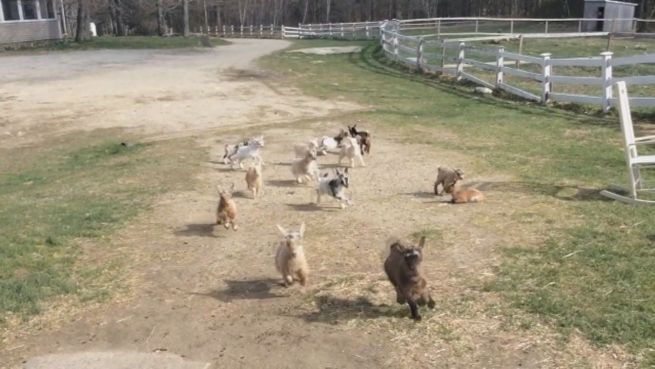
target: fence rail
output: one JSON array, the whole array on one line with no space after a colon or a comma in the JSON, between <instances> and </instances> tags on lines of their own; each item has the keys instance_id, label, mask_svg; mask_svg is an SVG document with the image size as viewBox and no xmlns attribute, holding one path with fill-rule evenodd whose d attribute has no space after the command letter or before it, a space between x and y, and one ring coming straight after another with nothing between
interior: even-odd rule
<instances>
[{"instance_id":1,"label":"fence rail","mask_svg":"<svg viewBox=\"0 0 655 369\"><path fill-rule=\"evenodd\" d=\"M655 85L655 75L637 76L613 77L613 67L622 66L633 66L641 64L655 64L655 54L640 55L614 58L612 52L604 52L597 56L574 58L553 58L547 53L537 56L505 51L503 47L493 48L475 46L461 40L439 40L426 43L424 36L402 34L404 28L403 24L422 24L418 21L390 21L381 26L380 42L387 57L421 71L436 73L454 74L458 80L465 80L483 86L502 91L527 99L544 103L551 101L599 105L604 111L609 109L617 103L612 95L612 84L618 81L624 81L633 85ZM565 85L588 86L600 87L600 95L589 95L567 93L556 89ZM581 67L596 70L595 75L585 76L558 74L558 70L570 67ZM632 97L631 101L636 106L655 107L655 97ZM520 65L533 64L540 71L521 69ZM540 95L526 89L525 82L531 82ZM512 84L505 81L505 75L515 77L520 82ZM575 37L585 37L589 34L579 33ZM456 57L448 56L452 51L456 52ZM433 57L440 54L442 58ZM542 33L543 37L551 37Z\"/></svg>"}]
</instances>

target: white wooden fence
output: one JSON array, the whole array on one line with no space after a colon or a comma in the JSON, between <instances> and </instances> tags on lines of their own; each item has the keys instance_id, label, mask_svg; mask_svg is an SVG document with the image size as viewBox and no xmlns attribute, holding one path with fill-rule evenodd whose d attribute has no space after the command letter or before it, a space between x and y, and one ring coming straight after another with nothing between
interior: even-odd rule
<instances>
[{"instance_id":1,"label":"white wooden fence","mask_svg":"<svg viewBox=\"0 0 655 369\"><path fill-rule=\"evenodd\" d=\"M618 80L634 85L655 85L655 75L643 76L613 77L613 67L642 64L655 64L655 54L641 55L613 58L613 52L604 52L597 56L578 58L552 58L550 53L533 56L505 51L503 47L487 48L471 45L464 41L444 40L432 40L423 36L414 36L402 34L401 22L391 21L382 26L380 41L386 55L395 61L420 71L453 75L458 80L466 80L482 86L504 91L522 98L544 103L549 101L581 103L599 105L604 111L616 104L611 87ZM558 85L598 86L600 93L596 96L559 92L555 89ZM557 70L562 67L587 67L598 68L595 76L581 76L557 75ZM537 94L505 82L505 75L539 84L540 93ZM631 97L631 106L655 106L655 97ZM521 69L520 64L533 66L538 72ZM492 83L485 79L479 73L494 76ZM589 36L589 34L571 34L566 37L579 36ZM455 51L456 57L447 57ZM551 37L543 34L534 37ZM488 60L480 60L480 56L484 57Z\"/></svg>"}]
</instances>

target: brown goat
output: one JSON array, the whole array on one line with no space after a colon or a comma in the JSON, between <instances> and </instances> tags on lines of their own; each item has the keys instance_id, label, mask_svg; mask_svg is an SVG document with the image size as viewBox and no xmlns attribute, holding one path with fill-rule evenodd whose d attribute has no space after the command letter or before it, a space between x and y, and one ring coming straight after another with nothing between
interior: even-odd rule
<instances>
[{"instance_id":1,"label":"brown goat","mask_svg":"<svg viewBox=\"0 0 655 369\"><path fill-rule=\"evenodd\" d=\"M256 162L253 166L249 167L246 173L245 179L247 184L247 188L251 191L253 195L253 200L260 194L263 187L262 173L261 164Z\"/></svg>"},{"instance_id":2,"label":"brown goat","mask_svg":"<svg viewBox=\"0 0 655 369\"><path fill-rule=\"evenodd\" d=\"M464 172L460 169L454 169L446 167L438 167L438 173L437 178L434 184L434 192L436 196L441 196L443 192L451 193L453 185L458 181L463 179ZM442 187L440 192L439 185L443 186Z\"/></svg>"},{"instance_id":3,"label":"brown goat","mask_svg":"<svg viewBox=\"0 0 655 369\"><path fill-rule=\"evenodd\" d=\"M357 131L355 123L352 127L348 126L348 130L351 136L357 139L358 143L359 143L362 154L370 154L370 150L372 142L371 141L371 134L367 131Z\"/></svg>"},{"instance_id":4,"label":"brown goat","mask_svg":"<svg viewBox=\"0 0 655 369\"><path fill-rule=\"evenodd\" d=\"M458 204L476 202L481 202L485 201L485 197L482 192L475 188L471 188L467 189L462 187L457 181L452 187L450 192L452 197L451 202L454 204Z\"/></svg>"},{"instance_id":5,"label":"brown goat","mask_svg":"<svg viewBox=\"0 0 655 369\"><path fill-rule=\"evenodd\" d=\"M425 237L422 237L418 246L407 246L399 241L394 241L390 246L390 252L384 264L384 268L388 278L396 290L396 301L400 304L408 303L412 317L415 321L420 321L421 317L418 310L418 305L422 306L427 304L429 308L434 308L436 304L430 295L426 281L423 277L420 270L420 265L422 261L422 250L425 243Z\"/></svg>"},{"instance_id":6,"label":"brown goat","mask_svg":"<svg viewBox=\"0 0 655 369\"><path fill-rule=\"evenodd\" d=\"M237 215L237 211L236 204L232 198L232 192L234 188L234 184L232 184L230 191L223 190L220 188L218 189L220 198L219 203L217 208L216 219L217 217L216 224L223 224L227 229L231 225L233 230L235 231L239 228L235 221Z\"/></svg>"}]
</instances>

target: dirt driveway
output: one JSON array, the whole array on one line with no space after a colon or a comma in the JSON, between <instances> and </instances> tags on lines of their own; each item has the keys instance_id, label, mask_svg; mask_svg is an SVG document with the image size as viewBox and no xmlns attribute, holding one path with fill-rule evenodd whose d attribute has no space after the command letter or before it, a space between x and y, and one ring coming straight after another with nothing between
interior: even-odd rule
<instances>
[{"instance_id":1,"label":"dirt driveway","mask_svg":"<svg viewBox=\"0 0 655 369\"><path fill-rule=\"evenodd\" d=\"M517 207L529 207L539 200L488 190L489 203L479 206L450 206L429 192L438 163L471 166L471 158L412 142L412 137L439 132L413 132L365 123L374 133L374 146L366 167L353 170L351 179L354 207L341 211L330 201L319 207L311 204L312 187L294 184L290 175L291 145L313 135L334 133L345 123L340 115L363 107L341 101L325 101L303 96L250 65L252 59L288 45L282 41L242 41L210 51L119 51L57 54L59 73L51 73L50 56L0 58L0 68L13 68L15 77L2 81L2 145L22 145L74 130L119 126L151 140L190 134L209 153L189 191L165 194L151 210L111 237L109 248L128 259L124 277L131 293L101 305L70 311L46 312L40 323L4 334L0 356L0 368L20 368L26 361L29 368L74 368L73 361L94 368L79 353L128 355L143 353L181 357L192 367L233 368L528 368L585 366L612 367L617 363L608 353L599 352L579 339L564 344L545 326L537 334L521 330L493 312L497 297L478 288L498 264L498 248L507 241L502 229L486 226L489 220L507 215L503 203L511 199ZM421 230L429 236L425 265L438 305L417 325L409 319L406 306L395 306L392 291L381 270L385 240L394 235L406 237ZM306 251L312 274L307 292L281 286L272 261L278 236L275 222L291 228L303 221L307 222ZM244 193L243 172L219 164L220 142L242 139L244 128L266 137L263 198L253 201ZM213 226L216 184L236 183L241 227L237 233ZM336 156L329 155L319 160L324 170L335 166ZM402 152L420 153L411 161ZM56 357L34 359L46 354L63 354ZM500 177L477 179L493 182ZM103 67L89 67L90 60Z\"/></svg>"}]
</instances>

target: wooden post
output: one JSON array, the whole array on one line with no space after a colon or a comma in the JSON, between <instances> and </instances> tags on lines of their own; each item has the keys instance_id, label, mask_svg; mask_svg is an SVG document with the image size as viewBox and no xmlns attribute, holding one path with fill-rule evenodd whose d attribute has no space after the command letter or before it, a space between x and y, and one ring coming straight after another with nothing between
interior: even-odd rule
<instances>
[{"instance_id":1,"label":"wooden post","mask_svg":"<svg viewBox=\"0 0 655 369\"><path fill-rule=\"evenodd\" d=\"M611 32L609 34L608 32L607 42L606 51L611 51L611 43L613 36Z\"/></svg>"},{"instance_id":2,"label":"wooden post","mask_svg":"<svg viewBox=\"0 0 655 369\"><path fill-rule=\"evenodd\" d=\"M340 37L343 38L344 38L344 27L342 22L340 25Z\"/></svg>"},{"instance_id":3,"label":"wooden post","mask_svg":"<svg viewBox=\"0 0 655 369\"><path fill-rule=\"evenodd\" d=\"M234 34L234 25L231 25L230 28L230 32L233 37Z\"/></svg>"},{"instance_id":4,"label":"wooden post","mask_svg":"<svg viewBox=\"0 0 655 369\"><path fill-rule=\"evenodd\" d=\"M479 33L479 19L476 18L475 23L475 32L476 34Z\"/></svg>"},{"instance_id":5,"label":"wooden post","mask_svg":"<svg viewBox=\"0 0 655 369\"><path fill-rule=\"evenodd\" d=\"M504 64L504 49L505 48L501 47L497 49L496 62L496 77L495 86L497 90L500 90L502 85L504 76L503 72Z\"/></svg>"},{"instance_id":6,"label":"wooden post","mask_svg":"<svg viewBox=\"0 0 655 369\"><path fill-rule=\"evenodd\" d=\"M463 78L462 75L464 69L465 47L466 46L464 42L460 42L458 52L458 54L456 72L456 80L459 81Z\"/></svg>"},{"instance_id":7,"label":"wooden post","mask_svg":"<svg viewBox=\"0 0 655 369\"><path fill-rule=\"evenodd\" d=\"M333 36L332 24L330 23L328 23L328 32L331 39Z\"/></svg>"},{"instance_id":8,"label":"wooden post","mask_svg":"<svg viewBox=\"0 0 655 369\"><path fill-rule=\"evenodd\" d=\"M253 26L252 23L249 27L250 35L251 38L253 35Z\"/></svg>"},{"instance_id":9,"label":"wooden post","mask_svg":"<svg viewBox=\"0 0 655 369\"><path fill-rule=\"evenodd\" d=\"M240 36L243 37L243 32L244 26L242 25L240 25Z\"/></svg>"},{"instance_id":10,"label":"wooden post","mask_svg":"<svg viewBox=\"0 0 655 369\"><path fill-rule=\"evenodd\" d=\"M513 34L514 32L514 20L510 20L510 34Z\"/></svg>"},{"instance_id":11,"label":"wooden post","mask_svg":"<svg viewBox=\"0 0 655 369\"><path fill-rule=\"evenodd\" d=\"M441 69L440 71L442 75L444 72L445 64L446 60L446 56L447 52L446 43L442 41L441 43L442 45L441 67Z\"/></svg>"},{"instance_id":12,"label":"wooden post","mask_svg":"<svg viewBox=\"0 0 655 369\"><path fill-rule=\"evenodd\" d=\"M423 71L422 65L424 50L423 51L424 45L424 41L422 37L419 41L417 48L417 57L416 62L417 72L422 73Z\"/></svg>"},{"instance_id":13,"label":"wooden post","mask_svg":"<svg viewBox=\"0 0 655 369\"><path fill-rule=\"evenodd\" d=\"M261 23L259 29L259 35L261 39L263 36L263 26Z\"/></svg>"},{"instance_id":14,"label":"wooden post","mask_svg":"<svg viewBox=\"0 0 655 369\"><path fill-rule=\"evenodd\" d=\"M393 46L394 60L396 60L397 61L399 59L398 42L399 44L398 40L397 33L394 33Z\"/></svg>"},{"instance_id":15,"label":"wooden post","mask_svg":"<svg viewBox=\"0 0 655 369\"><path fill-rule=\"evenodd\" d=\"M369 39L370 37L370 31L368 23L365 28L366 34L366 39Z\"/></svg>"},{"instance_id":16,"label":"wooden post","mask_svg":"<svg viewBox=\"0 0 655 369\"><path fill-rule=\"evenodd\" d=\"M223 36L227 35L226 34L226 25L223 25L222 28L223 32Z\"/></svg>"},{"instance_id":17,"label":"wooden post","mask_svg":"<svg viewBox=\"0 0 655 369\"><path fill-rule=\"evenodd\" d=\"M440 39L441 27L441 19L438 19L437 22L437 39Z\"/></svg>"},{"instance_id":18,"label":"wooden post","mask_svg":"<svg viewBox=\"0 0 655 369\"><path fill-rule=\"evenodd\" d=\"M549 22L547 19L545 22L545 34L548 34L549 28Z\"/></svg>"},{"instance_id":19,"label":"wooden post","mask_svg":"<svg viewBox=\"0 0 655 369\"><path fill-rule=\"evenodd\" d=\"M549 96L552 90L552 86L550 81L552 73L552 67L550 63L551 53L544 53L540 55L543 57L542 78L543 76L542 87L542 91L541 102L544 104L548 102Z\"/></svg>"},{"instance_id":20,"label":"wooden post","mask_svg":"<svg viewBox=\"0 0 655 369\"><path fill-rule=\"evenodd\" d=\"M612 81L613 76L612 69L611 61L613 53L609 51L601 52L602 62L602 71L603 89L602 104L602 108L604 112L608 112L612 106L611 101L613 96Z\"/></svg>"},{"instance_id":21,"label":"wooden post","mask_svg":"<svg viewBox=\"0 0 655 369\"><path fill-rule=\"evenodd\" d=\"M520 35L519 36L519 46L518 53L521 54L522 54L523 46L524 39L522 34ZM520 60L516 60L516 68L519 68L520 66Z\"/></svg>"},{"instance_id":22,"label":"wooden post","mask_svg":"<svg viewBox=\"0 0 655 369\"><path fill-rule=\"evenodd\" d=\"M356 30L355 25L356 24L352 23L352 30L351 39L354 40L356 36Z\"/></svg>"},{"instance_id":23,"label":"wooden post","mask_svg":"<svg viewBox=\"0 0 655 369\"><path fill-rule=\"evenodd\" d=\"M284 38L282 39L286 38L285 33L285 27L283 24L281 27L281 38Z\"/></svg>"},{"instance_id":24,"label":"wooden post","mask_svg":"<svg viewBox=\"0 0 655 369\"><path fill-rule=\"evenodd\" d=\"M578 33L581 33L582 31L582 20L579 20L578 23Z\"/></svg>"}]
</instances>

